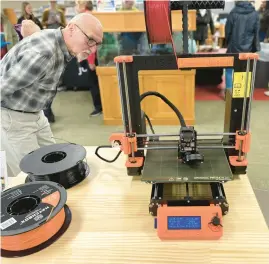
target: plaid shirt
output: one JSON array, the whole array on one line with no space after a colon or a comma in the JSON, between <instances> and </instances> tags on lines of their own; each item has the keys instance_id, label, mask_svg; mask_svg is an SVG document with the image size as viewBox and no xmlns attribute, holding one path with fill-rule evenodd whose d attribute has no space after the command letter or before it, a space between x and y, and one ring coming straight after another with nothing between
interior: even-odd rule
<instances>
[{"instance_id":1,"label":"plaid shirt","mask_svg":"<svg viewBox=\"0 0 269 264\"><path fill-rule=\"evenodd\" d=\"M26 38L21 41L12 48L0 62L1 100L1 107L28 112L37 112L46 108L46 105L52 101L57 92L57 87L67 64L72 58L72 57L68 51L62 36L61 29L47 29Z\"/></svg>"}]
</instances>

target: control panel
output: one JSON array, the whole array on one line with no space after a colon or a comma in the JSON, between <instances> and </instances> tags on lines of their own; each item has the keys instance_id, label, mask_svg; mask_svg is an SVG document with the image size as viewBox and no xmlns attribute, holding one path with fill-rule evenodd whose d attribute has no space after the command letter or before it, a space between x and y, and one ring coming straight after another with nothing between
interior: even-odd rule
<instances>
[{"instance_id":1,"label":"control panel","mask_svg":"<svg viewBox=\"0 0 269 264\"><path fill-rule=\"evenodd\" d=\"M160 239L167 239L190 240L212 240L219 239L223 235L222 216L221 208L218 206L184 206L180 207L163 205L164 206L159 207L157 213L157 217L155 223L155 227L157 228L157 232Z\"/></svg>"}]
</instances>

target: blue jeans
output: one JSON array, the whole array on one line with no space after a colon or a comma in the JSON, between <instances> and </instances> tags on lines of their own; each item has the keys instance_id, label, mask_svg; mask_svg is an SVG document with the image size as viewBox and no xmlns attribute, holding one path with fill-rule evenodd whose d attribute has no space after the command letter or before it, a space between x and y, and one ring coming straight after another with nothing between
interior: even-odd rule
<instances>
[{"instance_id":1,"label":"blue jeans","mask_svg":"<svg viewBox=\"0 0 269 264\"><path fill-rule=\"evenodd\" d=\"M226 89L232 89L233 87L233 69L231 68L226 68L225 71L225 75Z\"/></svg>"},{"instance_id":2,"label":"blue jeans","mask_svg":"<svg viewBox=\"0 0 269 264\"><path fill-rule=\"evenodd\" d=\"M264 32L260 31L259 34L259 38L260 42L264 42L264 40L266 37L266 32Z\"/></svg>"}]
</instances>

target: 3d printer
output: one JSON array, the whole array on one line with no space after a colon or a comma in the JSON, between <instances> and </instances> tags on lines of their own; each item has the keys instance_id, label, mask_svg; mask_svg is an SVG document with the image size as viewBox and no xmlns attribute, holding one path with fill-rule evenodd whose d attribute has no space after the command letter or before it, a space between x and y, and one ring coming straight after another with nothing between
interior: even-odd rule
<instances>
[{"instance_id":1,"label":"3d printer","mask_svg":"<svg viewBox=\"0 0 269 264\"><path fill-rule=\"evenodd\" d=\"M104 146L96 148L96 155L107 162L114 162L122 151L128 157L126 163L127 171L129 176L141 175L141 180L152 185L152 189L149 206L149 213L155 217L155 225L158 235L162 239L219 239L223 233L223 221L222 217L228 213L229 207L223 186L225 182L233 179L233 174L245 174L248 165L246 157L250 147L250 113L254 87L256 64L258 55L253 53L239 54L188 54L188 9L205 9L224 8L225 1L145 1L145 19L149 44L159 43L152 35L152 21L157 18L151 10L163 8L162 12L167 12L167 20L172 37L171 10L182 10L183 18L183 41L184 53L179 55L120 56L115 58L118 74L124 129L124 133L118 133L111 135L110 140L112 147L118 146L120 151L116 158L109 161L100 156L97 151ZM199 133L192 127L186 125L184 118L178 109L164 96L156 92L149 92L139 95L138 72L142 70L167 70L171 69L188 70L199 68L233 68L233 90L226 90L224 133ZM155 134L148 116L141 109L141 101L148 96L157 96L173 110L178 117L181 128L174 134ZM146 133L146 119L152 129L152 134ZM221 136L221 140L216 140L214 136Z\"/></svg>"}]
</instances>

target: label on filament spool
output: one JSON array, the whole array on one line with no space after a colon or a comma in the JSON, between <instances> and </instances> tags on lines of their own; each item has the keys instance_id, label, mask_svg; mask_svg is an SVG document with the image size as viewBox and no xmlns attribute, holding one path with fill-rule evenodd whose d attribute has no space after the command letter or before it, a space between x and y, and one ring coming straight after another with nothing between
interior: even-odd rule
<instances>
[{"instance_id":1,"label":"label on filament spool","mask_svg":"<svg viewBox=\"0 0 269 264\"><path fill-rule=\"evenodd\" d=\"M33 182L17 186L7 190L1 194L1 221L0 226L1 232L1 236L11 236L27 232L36 228L42 225L54 217L64 207L67 198L66 191L61 185L51 182Z\"/></svg>"}]
</instances>

